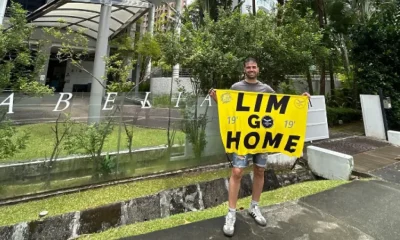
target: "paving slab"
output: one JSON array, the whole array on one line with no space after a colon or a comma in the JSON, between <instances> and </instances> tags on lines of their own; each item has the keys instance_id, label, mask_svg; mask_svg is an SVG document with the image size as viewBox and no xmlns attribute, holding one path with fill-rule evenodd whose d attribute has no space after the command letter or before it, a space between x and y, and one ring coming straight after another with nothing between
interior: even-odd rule
<instances>
[{"instance_id":1,"label":"paving slab","mask_svg":"<svg viewBox=\"0 0 400 240\"><path fill-rule=\"evenodd\" d=\"M313 145L335 151L350 155L354 155L360 153L373 150L387 146L391 146L391 144L385 141L378 140L361 136L352 136L349 137L334 139L313 144Z\"/></svg>"},{"instance_id":2,"label":"paving slab","mask_svg":"<svg viewBox=\"0 0 400 240\"><path fill-rule=\"evenodd\" d=\"M396 163L386 166L376 170L370 172L371 175L378 177L387 181L395 183L400 184L400 162L396 162Z\"/></svg>"},{"instance_id":3,"label":"paving slab","mask_svg":"<svg viewBox=\"0 0 400 240\"><path fill-rule=\"evenodd\" d=\"M262 213L268 220L267 226L263 227L256 225L253 219L244 211L238 212L236 232L232 239L282 239L286 240L329 239L363 240L374 239L397 239L400 234L400 217L400 205L397 201L400 197L400 185L382 181L373 180L369 181L354 181L348 184L294 201L262 208ZM124 238L128 240L171 239L211 239L216 240L229 239L222 234L223 217L212 219L137 236Z\"/></svg>"},{"instance_id":4,"label":"paving slab","mask_svg":"<svg viewBox=\"0 0 400 240\"><path fill-rule=\"evenodd\" d=\"M269 219L266 227L261 227L255 224L253 219L245 212L238 213L235 232L234 236L230 238L225 236L222 231L222 227L224 223L224 218L222 217L185 225L140 236L125 238L124 239L138 240L161 239L165 240L186 239L211 239L215 240L230 239L250 239L254 240L269 239L274 239L291 240L296 239L300 240L304 239L324 239L328 240L339 239L373 239L373 238L350 226L345 223L340 222L335 218L312 207L294 202L289 202L284 204L262 209L263 214Z\"/></svg>"},{"instance_id":5,"label":"paving slab","mask_svg":"<svg viewBox=\"0 0 400 240\"><path fill-rule=\"evenodd\" d=\"M400 197L400 185L388 182L371 180L372 181L355 181L349 184L343 185L328 191L324 192L304 198L300 202L307 204L316 208L323 212L343 221L376 239L399 239L400 233L400 217L400 206L398 200Z\"/></svg>"},{"instance_id":6,"label":"paving slab","mask_svg":"<svg viewBox=\"0 0 400 240\"><path fill-rule=\"evenodd\" d=\"M388 146L361 153L354 155L355 171L361 172L368 173L377 169L394 164L394 163L399 162L400 148L395 146Z\"/></svg>"}]
</instances>

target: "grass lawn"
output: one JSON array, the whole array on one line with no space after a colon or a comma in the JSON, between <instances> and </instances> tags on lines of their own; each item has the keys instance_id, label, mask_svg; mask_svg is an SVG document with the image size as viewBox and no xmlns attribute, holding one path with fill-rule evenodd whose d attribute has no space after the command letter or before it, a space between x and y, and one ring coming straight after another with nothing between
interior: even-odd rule
<instances>
[{"instance_id":1,"label":"grass lawn","mask_svg":"<svg viewBox=\"0 0 400 240\"><path fill-rule=\"evenodd\" d=\"M51 128L56 125L51 123L43 123L39 124L33 124L18 126L18 131L25 131L31 134L27 144L26 149L22 150L14 155L13 157L6 159L0 159L0 163L11 162L21 162L29 160L42 159L51 155L55 141L55 135ZM161 129L154 129L134 127L133 148L156 146L162 145L167 143L167 130ZM113 131L106 141L102 152L109 152L117 150L118 142L118 137L119 127L115 126ZM127 141L125 131L122 125L121 138L121 145L120 149L125 150L127 149ZM183 132L176 132L175 143L184 143L185 136ZM60 157L66 156L67 152L61 152ZM77 153L83 153L81 150L80 152Z\"/></svg>"},{"instance_id":2,"label":"grass lawn","mask_svg":"<svg viewBox=\"0 0 400 240\"><path fill-rule=\"evenodd\" d=\"M0 207L0 226L10 225L24 221L28 221L38 219L38 214L45 209L49 212L48 216L52 216L79 210L91 208L115 202L127 200L156 193L166 189L179 187L229 176L230 169L223 169L221 170L208 172L184 174L180 176L140 181L97 189L71 194L49 198L41 200L28 202L15 205ZM249 167L246 172L252 171Z\"/></svg>"},{"instance_id":3,"label":"grass lawn","mask_svg":"<svg viewBox=\"0 0 400 240\"><path fill-rule=\"evenodd\" d=\"M223 216L226 214L228 206L227 202L216 207L197 212L192 212L175 215L170 217L143 222L112 229L101 233L83 236L78 239L102 239L106 240L138 235L164 229L199 221L212 218ZM328 180L326 181L318 181L306 182L289 186L272 191L266 192L263 193L261 198L260 205L265 206L271 205L284 202L298 199L305 196L313 194L333 188L348 182L346 181L334 181ZM238 208L242 207L245 209L248 207L252 197L247 197L238 201Z\"/></svg>"},{"instance_id":4,"label":"grass lawn","mask_svg":"<svg viewBox=\"0 0 400 240\"><path fill-rule=\"evenodd\" d=\"M51 190L58 190L64 188L74 187L79 186L90 184L100 183L105 181L104 179L94 180L90 175L88 176L78 177L70 179L52 180L50 186L45 186L43 182L37 182L33 183L27 182L12 184L0 185L0 199L25 195L26 194L43 192ZM152 162L150 165L136 168L134 173L124 176L127 177L133 177L146 175L154 173L165 172L186 168L199 166L199 164L203 165L216 164L221 162L218 158L209 158L208 160L204 160L200 162L194 159L193 160L179 161L171 161L166 164L165 161L160 161ZM117 180L115 179L109 179L112 180Z\"/></svg>"}]
</instances>

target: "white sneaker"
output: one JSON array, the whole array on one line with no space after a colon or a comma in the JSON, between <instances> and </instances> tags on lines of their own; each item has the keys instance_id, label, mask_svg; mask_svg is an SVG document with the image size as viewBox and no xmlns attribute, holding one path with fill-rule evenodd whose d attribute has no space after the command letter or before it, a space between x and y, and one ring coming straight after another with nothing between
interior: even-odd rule
<instances>
[{"instance_id":1,"label":"white sneaker","mask_svg":"<svg viewBox=\"0 0 400 240\"><path fill-rule=\"evenodd\" d=\"M266 226L266 220L261 213L261 212L258 206L253 206L255 207L250 207L248 211L250 216L251 216L255 219L256 223L262 226Z\"/></svg>"},{"instance_id":2,"label":"white sneaker","mask_svg":"<svg viewBox=\"0 0 400 240\"><path fill-rule=\"evenodd\" d=\"M233 236L234 232L234 227L236 220L236 215L234 213L228 212L228 213L225 218L225 223L223 227L223 231L225 235L229 236Z\"/></svg>"}]
</instances>

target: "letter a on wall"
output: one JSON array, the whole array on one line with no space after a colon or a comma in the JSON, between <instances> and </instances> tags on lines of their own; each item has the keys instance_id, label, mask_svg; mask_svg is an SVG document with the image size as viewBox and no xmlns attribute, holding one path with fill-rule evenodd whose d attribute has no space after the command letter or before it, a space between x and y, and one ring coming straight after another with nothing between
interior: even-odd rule
<instances>
[{"instance_id":1,"label":"letter a on wall","mask_svg":"<svg viewBox=\"0 0 400 240\"><path fill-rule=\"evenodd\" d=\"M221 90L217 89L217 94L220 132L226 153L236 153L240 155L262 153L274 153L278 152L289 156L300 157L303 151L306 133L306 129L308 108L308 98L303 96L280 94L274 94L250 92L245 92L230 90Z\"/></svg>"}]
</instances>

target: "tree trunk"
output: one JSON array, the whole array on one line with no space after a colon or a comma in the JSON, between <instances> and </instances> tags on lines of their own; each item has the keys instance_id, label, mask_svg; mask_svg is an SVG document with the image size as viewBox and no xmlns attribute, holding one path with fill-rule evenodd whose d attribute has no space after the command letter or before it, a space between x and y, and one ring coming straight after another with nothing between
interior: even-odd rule
<instances>
[{"instance_id":1,"label":"tree trunk","mask_svg":"<svg viewBox=\"0 0 400 240\"><path fill-rule=\"evenodd\" d=\"M329 62L329 66L330 82L330 92L333 99L335 95L335 87L334 74L333 65L333 61L330 57Z\"/></svg>"},{"instance_id":2,"label":"tree trunk","mask_svg":"<svg viewBox=\"0 0 400 240\"><path fill-rule=\"evenodd\" d=\"M352 80L353 82L353 108L357 108L358 90L358 87L356 79L355 75L356 77L355 73L354 76ZM357 69L357 66L355 66L355 69Z\"/></svg>"},{"instance_id":3,"label":"tree trunk","mask_svg":"<svg viewBox=\"0 0 400 240\"><path fill-rule=\"evenodd\" d=\"M326 68L325 60L323 59L321 59L321 63L320 80L320 90L319 94L321 95L325 95L325 87L326 83L325 79L326 80L325 76Z\"/></svg>"},{"instance_id":4,"label":"tree trunk","mask_svg":"<svg viewBox=\"0 0 400 240\"><path fill-rule=\"evenodd\" d=\"M315 0L316 2L318 14L318 17L320 28L324 29L325 27L325 23L324 18L325 20L324 5L324 1L322 0ZM325 59L321 58L320 61L321 70L320 73L320 95L325 95L325 83L326 79L325 78L325 74L326 68Z\"/></svg>"},{"instance_id":5,"label":"tree trunk","mask_svg":"<svg viewBox=\"0 0 400 240\"><path fill-rule=\"evenodd\" d=\"M277 16L277 25L280 26L282 24L283 16L282 8L285 3L285 1L283 0L277 0L278 2L279 7L278 5Z\"/></svg>"},{"instance_id":6,"label":"tree trunk","mask_svg":"<svg viewBox=\"0 0 400 240\"><path fill-rule=\"evenodd\" d=\"M318 14L318 17L320 28L324 28L325 24L324 23L324 1L322 0L315 0L316 2Z\"/></svg>"},{"instance_id":7,"label":"tree trunk","mask_svg":"<svg viewBox=\"0 0 400 240\"><path fill-rule=\"evenodd\" d=\"M350 65L349 60L347 47L342 34L341 33L339 37L340 39L340 47L342 54L343 61L344 63L344 67L346 72L346 76L349 77L350 71Z\"/></svg>"},{"instance_id":8,"label":"tree trunk","mask_svg":"<svg viewBox=\"0 0 400 240\"><path fill-rule=\"evenodd\" d=\"M310 95L313 95L314 93L312 82L310 70L308 68L306 73L307 79L307 81Z\"/></svg>"}]
</instances>

